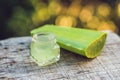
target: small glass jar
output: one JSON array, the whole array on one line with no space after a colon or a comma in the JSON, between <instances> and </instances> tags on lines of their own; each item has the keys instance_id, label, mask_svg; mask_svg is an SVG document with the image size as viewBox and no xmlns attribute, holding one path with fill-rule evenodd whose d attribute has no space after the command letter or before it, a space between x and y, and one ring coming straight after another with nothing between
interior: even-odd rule
<instances>
[{"instance_id":1,"label":"small glass jar","mask_svg":"<svg viewBox=\"0 0 120 80\"><path fill-rule=\"evenodd\" d=\"M54 34L47 32L40 32L42 33L37 33L33 35L32 40L30 47L31 51L30 55L33 60L40 66L44 66L49 65L56 62L60 59L60 48L58 44L56 43L56 39Z\"/></svg>"}]
</instances>

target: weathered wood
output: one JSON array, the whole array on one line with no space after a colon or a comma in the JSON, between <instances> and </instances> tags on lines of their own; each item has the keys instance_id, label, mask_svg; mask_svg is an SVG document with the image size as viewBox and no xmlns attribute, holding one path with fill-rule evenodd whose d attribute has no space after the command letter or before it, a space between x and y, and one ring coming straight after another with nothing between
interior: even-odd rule
<instances>
[{"instance_id":1,"label":"weathered wood","mask_svg":"<svg viewBox=\"0 0 120 80\"><path fill-rule=\"evenodd\" d=\"M0 80L120 80L120 39L117 35L113 33L109 33L107 40L107 42L101 54L97 57L93 59L88 59L84 57L65 50L61 49L61 58L59 62L46 67L40 67L29 58L29 52L30 54L29 46L31 41L31 37L24 37L12 38L0 41Z\"/></svg>"}]
</instances>

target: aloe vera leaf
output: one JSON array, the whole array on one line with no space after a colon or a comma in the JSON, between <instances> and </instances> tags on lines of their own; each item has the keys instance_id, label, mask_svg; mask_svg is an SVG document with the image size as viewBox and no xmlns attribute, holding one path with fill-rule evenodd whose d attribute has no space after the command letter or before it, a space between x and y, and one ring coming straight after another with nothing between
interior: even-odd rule
<instances>
[{"instance_id":1,"label":"aloe vera leaf","mask_svg":"<svg viewBox=\"0 0 120 80\"><path fill-rule=\"evenodd\" d=\"M84 29L76 28L65 28L53 25L45 25L41 27L33 30L32 29L31 34L34 34L40 32L51 32L55 34L57 39L58 44L63 48L76 53L87 57L88 58L92 58L96 57L100 54L102 49L103 49L106 39L107 34L106 33L93 30Z\"/></svg>"}]
</instances>

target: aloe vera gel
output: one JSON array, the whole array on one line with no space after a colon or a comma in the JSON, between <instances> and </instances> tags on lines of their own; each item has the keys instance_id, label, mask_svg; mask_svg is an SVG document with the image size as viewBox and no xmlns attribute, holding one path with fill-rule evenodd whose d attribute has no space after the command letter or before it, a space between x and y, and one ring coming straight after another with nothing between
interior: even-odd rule
<instances>
[{"instance_id":1,"label":"aloe vera gel","mask_svg":"<svg viewBox=\"0 0 120 80\"><path fill-rule=\"evenodd\" d=\"M56 43L56 39L54 34L47 32L39 32L41 33L37 33L32 36L32 41L30 47L31 51L31 55L30 55L33 60L40 66L44 66L49 65L56 62L60 59L60 48L58 44Z\"/></svg>"}]
</instances>

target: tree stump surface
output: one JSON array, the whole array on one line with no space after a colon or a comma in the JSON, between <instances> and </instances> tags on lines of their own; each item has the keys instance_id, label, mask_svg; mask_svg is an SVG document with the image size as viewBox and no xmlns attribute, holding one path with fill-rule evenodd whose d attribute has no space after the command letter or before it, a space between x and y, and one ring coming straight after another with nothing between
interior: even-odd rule
<instances>
[{"instance_id":1,"label":"tree stump surface","mask_svg":"<svg viewBox=\"0 0 120 80\"><path fill-rule=\"evenodd\" d=\"M99 56L93 59L89 59L79 55L73 53L63 49L61 49L61 56L60 61L59 61L56 63L49 66L43 67L38 66L37 64L30 59L30 51L29 46L31 42L31 37L23 37L11 38L3 40L0 41L0 80L120 80L120 37L113 33L109 33L107 39L106 43L104 48Z\"/></svg>"}]
</instances>

